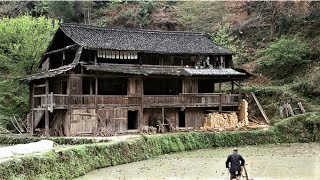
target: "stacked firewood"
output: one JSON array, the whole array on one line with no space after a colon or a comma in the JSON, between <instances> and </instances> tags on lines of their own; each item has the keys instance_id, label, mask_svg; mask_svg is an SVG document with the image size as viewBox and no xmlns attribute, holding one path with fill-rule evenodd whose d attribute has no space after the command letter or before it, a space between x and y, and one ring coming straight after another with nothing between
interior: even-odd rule
<instances>
[{"instance_id":1,"label":"stacked firewood","mask_svg":"<svg viewBox=\"0 0 320 180\"><path fill-rule=\"evenodd\" d=\"M116 134L112 131L111 124L108 119L104 118L101 118L99 115L98 117L98 127L95 132L95 135L98 136L104 136L104 137L109 136L113 136Z\"/></svg>"},{"instance_id":2,"label":"stacked firewood","mask_svg":"<svg viewBox=\"0 0 320 180\"><path fill-rule=\"evenodd\" d=\"M205 116L203 120L203 127L200 129L207 130L215 129L222 130L226 130L233 129L241 127L243 127L245 124L241 122L239 122L236 112L231 112L225 113L213 112L215 113L210 113Z\"/></svg>"}]
</instances>

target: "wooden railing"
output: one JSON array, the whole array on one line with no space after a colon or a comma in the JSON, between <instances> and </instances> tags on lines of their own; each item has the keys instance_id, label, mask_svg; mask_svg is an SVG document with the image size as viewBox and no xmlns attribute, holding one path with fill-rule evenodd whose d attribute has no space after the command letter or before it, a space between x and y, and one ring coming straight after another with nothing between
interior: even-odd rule
<instances>
[{"instance_id":1,"label":"wooden railing","mask_svg":"<svg viewBox=\"0 0 320 180\"><path fill-rule=\"evenodd\" d=\"M34 95L34 108L44 108L48 107L59 108L66 108L70 106L75 107L117 106L142 106L146 107L153 106L169 106L176 107L174 106L183 107L196 107L219 106L237 106L239 101L239 95L237 94L210 93L182 93L178 95L153 95L135 96L121 95L117 96L107 95L71 95L69 96L65 94L49 94L47 102L47 95Z\"/></svg>"},{"instance_id":2,"label":"wooden railing","mask_svg":"<svg viewBox=\"0 0 320 180\"><path fill-rule=\"evenodd\" d=\"M177 106L181 106L181 96L179 95L147 95L143 96L143 105L146 106L173 106L171 107Z\"/></svg>"},{"instance_id":3,"label":"wooden railing","mask_svg":"<svg viewBox=\"0 0 320 180\"><path fill-rule=\"evenodd\" d=\"M239 94L234 94L214 93L182 93L181 95L184 106L204 106L202 105L208 106L227 105L238 105L239 99Z\"/></svg>"}]
</instances>

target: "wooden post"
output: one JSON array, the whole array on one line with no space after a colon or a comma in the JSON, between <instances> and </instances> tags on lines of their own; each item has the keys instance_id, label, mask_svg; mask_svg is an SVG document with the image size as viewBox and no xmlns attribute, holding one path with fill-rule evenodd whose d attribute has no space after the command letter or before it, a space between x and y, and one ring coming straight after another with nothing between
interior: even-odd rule
<instances>
[{"instance_id":1,"label":"wooden post","mask_svg":"<svg viewBox=\"0 0 320 180\"><path fill-rule=\"evenodd\" d=\"M265 113L265 112L262 107L258 100L253 92L251 92L251 94L255 101L258 106L259 109L267 123L268 124L270 124L269 120L266 114Z\"/></svg>"},{"instance_id":2,"label":"wooden post","mask_svg":"<svg viewBox=\"0 0 320 180\"><path fill-rule=\"evenodd\" d=\"M162 107L162 124L164 124L164 117L165 119L164 114L164 107Z\"/></svg>"},{"instance_id":3,"label":"wooden post","mask_svg":"<svg viewBox=\"0 0 320 180\"><path fill-rule=\"evenodd\" d=\"M90 90L89 94L92 95L93 94L93 90L92 81L93 83L92 78L90 78L89 81L89 92Z\"/></svg>"},{"instance_id":4,"label":"wooden post","mask_svg":"<svg viewBox=\"0 0 320 180\"><path fill-rule=\"evenodd\" d=\"M97 65L97 51L95 51L94 54L94 65Z\"/></svg>"},{"instance_id":5,"label":"wooden post","mask_svg":"<svg viewBox=\"0 0 320 180\"><path fill-rule=\"evenodd\" d=\"M232 80L231 83L232 89L231 87L231 92L233 95L234 91L234 80Z\"/></svg>"},{"instance_id":6,"label":"wooden post","mask_svg":"<svg viewBox=\"0 0 320 180\"><path fill-rule=\"evenodd\" d=\"M222 89L222 84L223 83L219 82L219 93L221 93Z\"/></svg>"},{"instance_id":7,"label":"wooden post","mask_svg":"<svg viewBox=\"0 0 320 180\"><path fill-rule=\"evenodd\" d=\"M32 108L31 113L31 117L30 130L31 135L35 134L34 133L34 111Z\"/></svg>"},{"instance_id":8,"label":"wooden post","mask_svg":"<svg viewBox=\"0 0 320 180\"><path fill-rule=\"evenodd\" d=\"M62 63L62 67L64 65L65 57L65 51L63 51Z\"/></svg>"},{"instance_id":9,"label":"wooden post","mask_svg":"<svg viewBox=\"0 0 320 180\"><path fill-rule=\"evenodd\" d=\"M34 132L34 96L35 90L34 83L32 83L30 88L31 92L31 100L30 98L31 104L31 112L30 110L31 114L31 118L30 127L30 132L32 136Z\"/></svg>"},{"instance_id":10,"label":"wooden post","mask_svg":"<svg viewBox=\"0 0 320 180\"><path fill-rule=\"evenodd\" d=\"M291 116L294 116L294 113L292 109L291 104L287 103L287 105L289 112Z\"/></svg>"},{"instance_id":11,"label":"wooden post","mask_svg":"<svg viewBox=\"0 0 320 180\"><path fill-rule=\"evenodd\" d=\"M298 104L298 106L302 113L306 113L306 112L301 102L296 103Z\"/></svg>"},{"instance_id":12,"label":"wooden post","mask_svg":"<svg viewBox=\"0 0 320 180\"><path fill-rule=\"evenodd\" d=\"M137 127L142 127L143 126L142 121L143 123L143 107L141 107L139 111L138 125L140 125Z\"/></svg>"},{"instance_id":13,"label":"wooden post","mask_svg":"<svg viewBox=\"0 0 320 180\"><path fill-rule=\"evenodd\" d=\"M49 136L49 112L48 110L49 106L48 108L49 94L49 84L48 79L45 80L46 86L45 90L46 92L46 102L45 117L45 136Z\"/></svg>"},{"instance_id":14,"label":"wooden post","mask_svg":"<svg viewBox=\"0 0 320 180\"><path fill-rule=\"evenodd\" d=\"M285 117L284 112L284 107L280 105L279 109L280 113L280 117L283 118Z\"/></svg>"},{"instance_id":15,"label":"wooden post","mask_svg":"<svg viewBox=\"0 0 320 180\"><path fill-rule=\"evenodd\" d=\"M223 97L221 93L219 96L219 112L223 111L222 110L222 99Z\"/></svg>"},{"instance_id":16,"label":"wooden post","mask_svg":"<svg viewBox=\"0 0 320 180\"><path fill-rule=\"evenodd\" d=\"M98 79L96 75L95 78L95 106L97 110L97 102L98 88Z\"/></svg>"}]
</instances>

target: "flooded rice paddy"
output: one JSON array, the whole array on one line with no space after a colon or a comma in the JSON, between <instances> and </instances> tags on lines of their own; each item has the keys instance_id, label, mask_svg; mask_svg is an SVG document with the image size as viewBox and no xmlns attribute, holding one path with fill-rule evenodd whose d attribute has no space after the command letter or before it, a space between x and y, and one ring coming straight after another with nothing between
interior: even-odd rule
<instances>
[{"instance_id":1,"label":"flooded rice paddy","mask_svg":"<svg viewBox=\"0 0 320 180\"><path fill-rule=\"evenodd\" d=\"M127 180L144 179L152 180L201 179L229 179L228 171L225 167L226 158L231 152L232 148L218 148L216 149L208 149L191 151L165 155L153 159L105 168L89 172L85 176L78 178L82 180L87 179L107 180L112 179ZM259 146L254 146L238 147L240 153L246 160L246 167L249 179L260 180L283 180L287 179L298 180L320 180L320 143L314 143L305 144L301 143L295 143L293 144L263 145Z\"/></svg>"}]
</instances>

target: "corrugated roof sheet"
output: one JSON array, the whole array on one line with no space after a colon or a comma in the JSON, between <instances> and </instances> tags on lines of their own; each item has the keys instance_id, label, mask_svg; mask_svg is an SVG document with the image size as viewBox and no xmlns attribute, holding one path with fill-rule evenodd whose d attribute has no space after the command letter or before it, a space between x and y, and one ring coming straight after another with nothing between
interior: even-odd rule
<instances>
[{"instance_id":1,"label":"corrugated roof sheet","mask_svg":"<svg viewBox=\"0 0 320 180\"><path fill-rule=\"evenodd\" d=\"M184 69L188 74L193 75L216 75L220 76L233 75L247 75L244 73L242 73L230 68L220 68L204 69L187 68Z\"/></svg>"},{"instance_id":2,"label":"corrugated roof sheet","mask_svg":"<svg viewBox=\"0 0 320 180\"><path fill-rule=\"evenodd\" d=\"M144 76L153 75L163 75L178 76L182 75L183 68L160 67L148 67L136 65L130 65L110 64L101 64L99 65L82 65L88 70L103 71L113 73L131 74L136 75L146 75Z\"/></svg>"},{"instance_id":3,"label":"corrugated roof sheet","mask_svg":"<svg viewBox=\"0 0 320 180\"><path fill-rule=\"evenodd\" d=\"M232 51L223 47L217 45L206 35L202 33L183 32L165 31L138 30L126 29L114 29L76 24L61 24L60 29L76 43L87 48L121 50L131 51L148 52L158 53L179 54L232 54Z\"/></svg>"},{"instance_id":4,"label":"corrugated roof sheet","mask_svg":"<svg viewBox=\"0 0 320 180\"><path fill-rule=\"evenodd\" d=\"M234 70L230 68L212 69L197 69L193 68L177 67L153 67L134 65L130 65L110 64L102 64L98 65L83 65L87 70L102 71L113 73L121 73L125 74L144 75L146 76L151 75L160 75L181 76L242 76L247 74L243 73Z\"/></svg>"},{"instance_id":5,"label":"corrugated roof sheet","mask_svg":"<svg viewBox=\"0 0 320 180\"><path fill-rule=\"evenodd\" d=\"M24 78L22 79L25 81L30 81L38 79L42 79L52 77L54 77L68 71L72 69L77 65L75 64L71 64L69 65L64 66L54 69L52 69L48 71L38 73L27 76Z\"/></svg>"}]
</instances>

